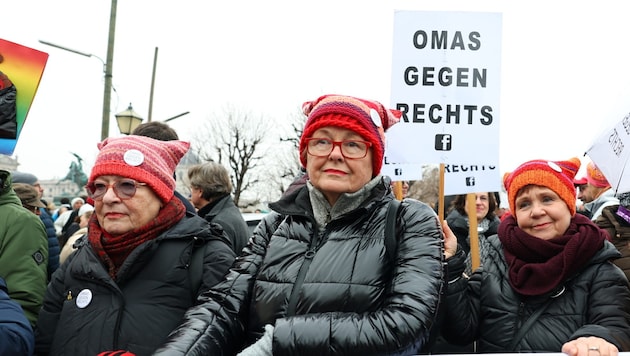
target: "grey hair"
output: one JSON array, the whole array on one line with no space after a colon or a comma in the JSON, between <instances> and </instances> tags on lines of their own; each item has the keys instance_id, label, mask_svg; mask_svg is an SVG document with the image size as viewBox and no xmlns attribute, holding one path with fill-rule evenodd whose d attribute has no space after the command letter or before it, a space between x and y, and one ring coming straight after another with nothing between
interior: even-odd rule
<instances>
[{"instance_id":1,"label":"grey hair","mask_svg":"<svg viewBox=\"0 0 630 356\"><path fill-rule=\"evenodd\" d=\"M227 169L223 166L215 162L209 162L201 164L195 165L188 169L188 176L189 184L194 187L203 191L203 198L208 200L231 193L233 188Z\"/></svg>"}]
</instances>

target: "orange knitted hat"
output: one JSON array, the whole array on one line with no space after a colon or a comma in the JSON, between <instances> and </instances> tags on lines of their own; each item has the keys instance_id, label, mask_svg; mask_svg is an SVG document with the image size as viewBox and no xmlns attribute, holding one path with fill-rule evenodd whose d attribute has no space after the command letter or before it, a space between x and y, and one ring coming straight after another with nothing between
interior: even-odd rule
<instances>
[{"instance_id":1,"label":"orange knitted hat","mask_svg":"<svg viewBox=\"0 0 630 356\"><path fill-rule=\"evenodd\" d=\"M589 162L587 166L587 173L586 178L589 184L599 188L606 188L611 186L602 172L593 162Z\"/></svg>"},{"instance_id":2,"label":"orange knitted hat","mask_svg":"<svg viewBox=\"0 0 630 356\"><path fill-rule=\"evenodd\" d=\"M557 161L535 160L526 162L521 165L511 173L506 173L503 180L507 193L511 212L515 213L515 203L516 197L520 189L528 185L535 185L547 187L555 192L567 205L572 215L576 213L576 190L573 182L581 164L579 158L574 157L566 161Z\"/></svg>"}]
</instances>

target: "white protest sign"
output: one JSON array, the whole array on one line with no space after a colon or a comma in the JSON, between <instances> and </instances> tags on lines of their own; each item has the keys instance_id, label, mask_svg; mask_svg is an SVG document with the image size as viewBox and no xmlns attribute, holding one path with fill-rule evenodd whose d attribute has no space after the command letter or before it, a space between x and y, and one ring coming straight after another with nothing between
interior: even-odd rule
<instances>
[{"instance_id":1,"label":"white protest sign","mask_svg":"<svg viewBox=\"0 0 630 356\"><path fill-rule=\"evenodd\" d=\"M389 176L393 181L412 180L417 180L421 178L423 174L424 164L389 164L385 161L382 167L381 174Z\"/></svg>"},{"instance_id":2,"label":"white protest sign","mask_svg":"<svg viewBox=\"0 0 630 356\"><path fill-rule=\"evenodd\" d=\"M630 160L630 149L625 149L626 146L630 146L630 113L626 115L611 128L607 130L596 139L586 153L602 172L616 193L630 192L630 175L624 174L628 167L628 163Z\"/></svg>"},{"instance_id":3,"label":"white protest sign","mask_svg":"<svg viewBox=\"0 0 630 356\"><path fill-rule=\"evenodd\" d=\"M401 164L445 164L445 195L485 191L500 191L501 181L498 167L499 155L499 120L502 16L498 13L398 11L395 13L392 70L391 107L403 112L402 120L388 131L384 171L395 171ZM422 171L418 169L416 179L421 178Z\"/></svg>"}]
</instances>

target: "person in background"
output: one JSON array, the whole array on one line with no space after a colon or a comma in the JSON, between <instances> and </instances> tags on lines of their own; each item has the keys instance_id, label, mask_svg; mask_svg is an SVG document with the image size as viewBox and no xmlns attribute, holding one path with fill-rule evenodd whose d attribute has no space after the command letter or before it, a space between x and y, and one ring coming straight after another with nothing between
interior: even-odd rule
<instances>
[{"instance_id":1,"label":"person in background","mask_svg":"<svg viewBox=\"0 0 630 356\"><path fill-rule=\"evenodd\" d=\"M70 228L75 231L68 239L62 247L60 255L60 264L63 264L69 255L77 249L74 247L74 243L80 238L87 233L89 220L93 213L94 209L92 205L85 203L79 210L79 214L77 218L77 222Z\"/></svg>"},{"instance_id":2,"label":"person in background","mask_svg":"<svg viewBox=\"0 0 630 356\"><path fill-rule=\"evenodd\" d=\"M33 354L34 346L34 336L32 328L20 305L9 297L5 280L0 276L0 355L24 355L29 356Z\"/></svg>"},{"instance_id":3,"label":"person in background","mask_svg":"<svg viewBox=\"0 0 630 356\"><path fill-rule=\"evenodd\" d=\"M583 177L578 179L576 178L573 182L577 192L577 200L580 202L576 202L576 212L584 215L590 218L592 214L585 209L583 193L586 189L586 187L588 182L586 178L587 177Z\"/></svg>"},{"instance_id":4,"label":"person in background","mask_svg":"<svg viewBox=\"0 0 630 356\"><path fill-rule=\"evenodd\" d=\"M73 222L68 226L62 238L60 238L60 245L62 249L66 245L69 238L77 232L81 228L80 223L80 218L82 213L90 212L94 209L93 206L87 203L82 203L78 210ZM60 263L63 263L60 256Z\"/></svg>"},{"instance_id":5,"label":"person in background","mask_svg":"<svg viewBox=\"0 0 630 356\"><path fill-rule=\"evenodd\" d=\"M399 181L401 185L401 191L402 197L403 199L407 197L408 197L409 191L409 181L403 180L404 181ZM392 188L395 192L395 187L396 181L393 181L391 182Z\"/></svg>"},{"instance_id":6,"label":"person in background","mask_svg":"<svg viewBox=\"0 0 630 356\"><path fill-rule=\"evenodd\" d=\"M612 261L623 270L627 278L630 280L630 192L616 194L619 201L619 205L613 205L604 207L600 216L594 221L598 226L606 230L612 242L621 254L621 257Z\"/></svg>"},{"instance_id":7,"label":"person in background","mask_svg":"<svg viewBox=\"0 0 630 356\"><path fill-rule=\"evenodd\" d=\"M71 209L61 214L58 218L54 223L56 231L58 235L60 243L60 246L63 246L68 237L67 231L70 226L75 220L78 214L80 208L86 201L82 198L77 196L71 200Z\"/></svg>"},{"instance_id":8,"label":"person in background","mask_svg":"<svg viewBox=\"0 0 630 356\"><path fill-rule=\"evenodd\" d=\"M39 194L36 188L30 185L22 183L13 183L13 189L19 198L22 204L22 206L36 215L39 216L41 212L40 208L44 208L46 207L43 203L39 198Z\"/></svg>"},{"instance_id":9,"label":"person in background","mask_svg":"<svg viewBox=\"0 0 630 356\"><path fill-rule=\"evenodd\" d=\"M620 254L607 239L607 234L584 215L576 214L576 192L573 181L581 161L576 157L565 161L532 160L522 164L512 172L504 174L504 182L512 214L500 224L498 234L489 238L490 248L480 268L467 278L461 274L465 267L464 255L447 223L443 225L445 233L445 252L447 259L448 283L442 328L443 335L451 342L461 344L478 341L478 353L562 352L570 356L617 355L619 351L630 351L630 292L625 274L610 261Z\"/></svg>"},{"instance_id":10,"label":"person in background","mask_svg":"<svg viewBox=\"0 0 630 356\"><path fill-rule=\"evenodd\" d=\"M8 171L0 170L0 247L0 276L7 282L9 298L19 303L31 325L35 325L36 319L42 304L47 283L48 249L48 241L45 228L41 220L33 210L25 209L21 201L12 187L11 175ZM36 204L32 197L25 200L32 204ZM39 202L39 193L36 189L36 198Z\"/></svg>"},{"instance_id":11,"label":"person in background","mask_svg":"<svg viewBox=\"0 0 630 356\"><path fill-rule=\"evenodd\" d=\"M49 284L36 327L36 354L41 355L96 355L124 350L133 355L149 355L166 340L167 334L179 325L186 310L194 304L201 290L207 290L220 280L234 260L234 255L217 224L212 225L196 215L187 213L181 201L174 196L175 183L172 172L189 147L189 143L181 141L164 142L141 136L127 136L118 138L109 138L98 144L99 152L92 168L86 188L95 210L88 223L88 234L75 243L77 250L69 256Z\"/></svg>"},{"instance_id":12,"label":"person in background","mask_svg":"<svg viewBox=\"0 0 630 356\"><path fill-rule=\"evenodd\" d=\"M500 223L500 219L495 214L497 206L496 195L492 192L479 192L475 194L475 207L479 245L480 260L485 257L488 247L488 237L496 234ZM466 256L466 266L465 273L469 276L473 273L470 252L469 222L468 213L468 209L467 194L457 195L454 201L453 209L446 218L447 223L457 237L458 243L462 248Z\"/></svg>"},{"instance_id":13,"label":"person in background","mask_svg":"<svg viewBox=\"0 0 630 356\"><path fill-rule=\"evenodd\" d=\"M58 208L51 215L52 218L54 222L58 219L58 217L66 211L71 209L70 200L68 197L62 197L60 200L60 204ZM55 224L55 228L57 231L57 227Z\"/></svg>"},{"instance_id":14,"label":"person in background","mask_svg":"<svg viewBox=\"0 0 630 356\"><path fill-rule=\"evenodd\" d=\"M59 258L60 248L58 239L55 231L54 224L51 216L48 212L46 208L40 208L40 212L39 217L44 225L48 241L47 262L48 263L47 270L47 277L49 281L52 275L59 266ZM24 183L32 186L36 188L38 192L38 198L41 200L44 191L37 177L30 173L15 171L11 171L12 183ZM9 288L11 290L11 284L8 280ZM7 278L6 274L4 277Z\"/></svg>"},{"instance_id":15,"label":"person in background","mask_svg":"<svg viewBox=\"0 0 630 356\"><path fill-rule=\"evenodd\" d=\"M149 121L151 122L142 123L133 130L131 134L134 135L149 137L161 141L166 141L179 140L179 137L176 131L167 124L159 121ZM186 210L196 215L196 210L190 201L176 190L174 193L178 199L180 199L186 208ZM173 172L174 178L176 179L175 171Z\"/></svg>"},{"instance_id":16,"label":"person in background","mask_svg":"<svg viewBox=\"0 0 630 356\"><path fill-rule=\"evenodd\" d=\"M615 192L611 188L609 183L601 171L593 162L589 162L586 171L586 179L587 183L579 188L580 191L577 197L584 203L583 208L584 208L583 212L586 216L590 216L591 220L595 221L600 215L604 207L620 204L618 200L615 196Z\"/></svg>"},{"instance_id":17,"label":"person in background","mask_svg":"<svg viewBox=\"0 0 630 356\"><path fill-rule=\"evenodd\" d=\"M239 355L318 355L341 354L367 355L386 354L411 355L426 347L444 286L442 231L437 216L428 205L408 198L401 202L391 225L399 227L390 238L396 244L390 250L385 235L388 210L394 199L389 178L380 175L384 152L385 131L399 120L401 112L386 109L382 104L349 96L326 95L303 105L304 112L308 117L300 140L299 153L302 165L306 167L307 180L269 206L272 211L263 218L243 252L222 282L202 295L197 306L186 313L183 324L171 334L168 342L155 355L231 355L240 351Z\"/></svg>"},{"instance_id":18,"label":"person in background","mask_svg":"<svg viewBox=\"0 0 630 356\"><path fill-rule=\"evenodd\" d=\"M222 165L214 162L209 162L193 166L188 169L188 179L191 190L191 202L197 210L198 215L202 217L206 220L221 225L226 235L230 241L235 254L238 256L249 239L249 231L246 223L238 207L235 205L231 195L233 189L228 172Z\"/></svg>"}]
</instances>

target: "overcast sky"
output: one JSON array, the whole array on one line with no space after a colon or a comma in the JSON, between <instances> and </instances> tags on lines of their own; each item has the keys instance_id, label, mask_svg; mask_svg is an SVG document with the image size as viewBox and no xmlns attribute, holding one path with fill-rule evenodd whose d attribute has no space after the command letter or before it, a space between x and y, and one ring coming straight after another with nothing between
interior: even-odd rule
<instances>
[{"instance_id":1,"label":"overcast sky","mask_svg":"<svg viewBox=\"0 0 630 356\"><path fill-rule=\"evenodd\" d=\"M623 1L414 1L192 1L120 0L118 4L113 72L110 136L120 136L113 114L126 110L129 103L145 118L148 114L151 79L155 48L159 47L153 105L153 119L158 121L189 111L187 115L170 122L184 140L191 139L200 122L231 104L283 124L304 102L326 93L339 93L374 99L389 105L391 78L393 15L395 10L498 12L503 14L500 126L500 170L509 171L525 160L540 158L559 160L582 155L597 135L630 110L630 70L626 54L629 31L627 25L628 5ZM48 52L50 56L41 84L14 153L21 165L20 170L35 173L41 180L64 177L76 153L83 157L87 174L97 152L96 143L100 138L103 91L103 70L101 61L39 44L40 39L106 58L110 2L105 0L20 0L3 3L0 38Z\"/></svg>"}]
</instances>

